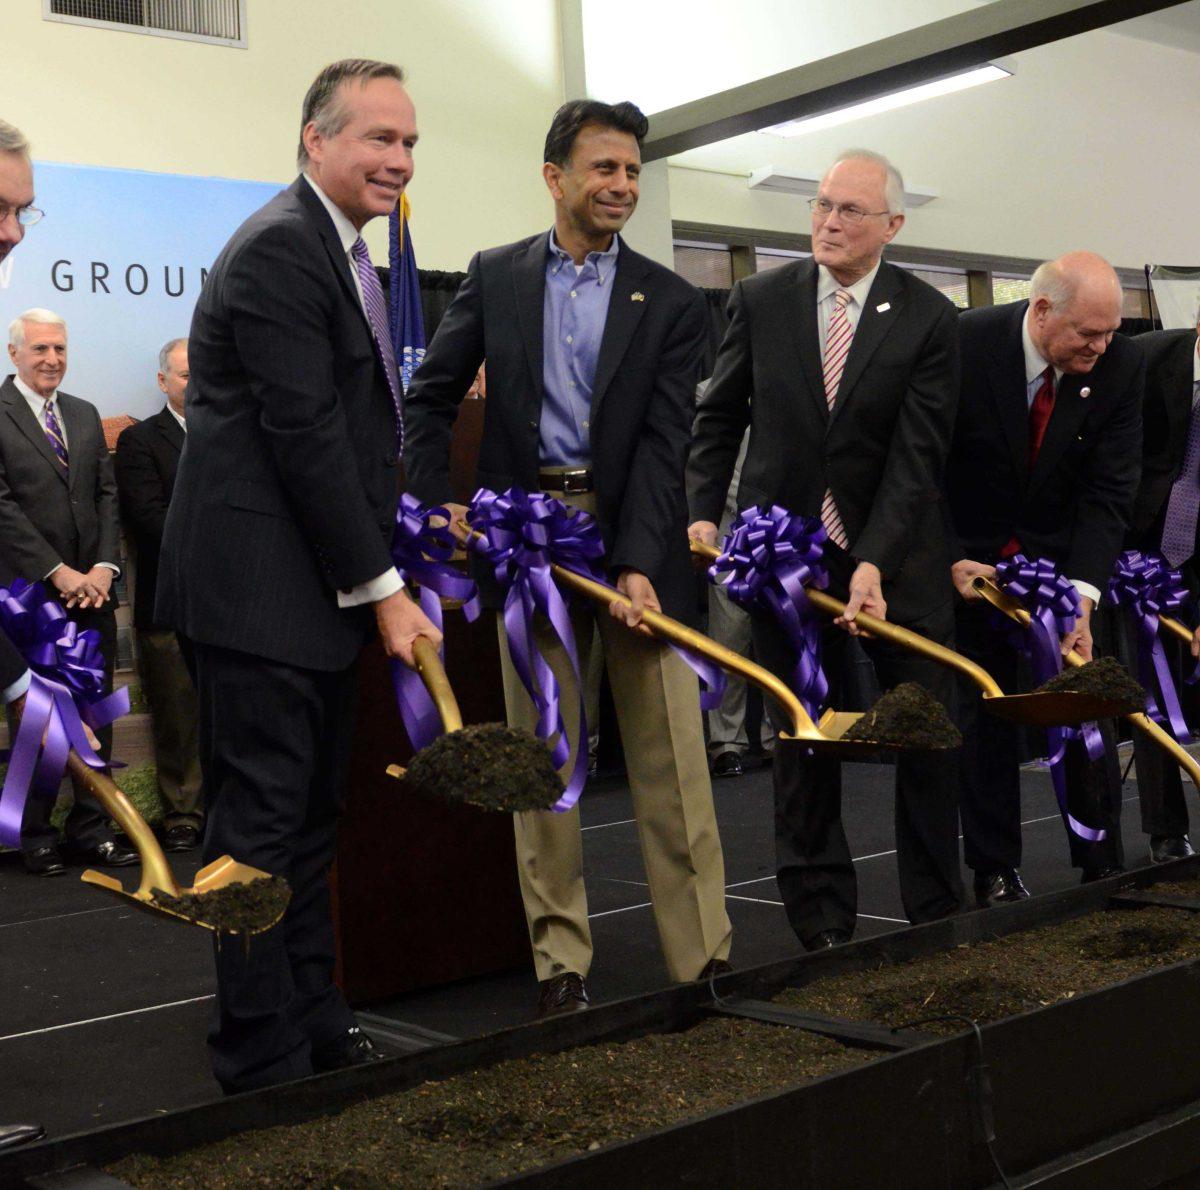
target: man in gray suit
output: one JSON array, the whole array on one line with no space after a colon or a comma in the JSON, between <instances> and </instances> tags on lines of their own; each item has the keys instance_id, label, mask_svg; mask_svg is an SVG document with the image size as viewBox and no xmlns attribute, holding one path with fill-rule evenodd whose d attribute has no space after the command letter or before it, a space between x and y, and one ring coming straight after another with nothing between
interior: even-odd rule
<instances>
[{"instance_id":1,"label":"man in gray suit","mask_svg":"<svg viewBox=\"0 0 1200 1190\"><path fill-rule=\"evenodd\" d=\"M64 320L49 310L31 309L18 316L10 325L8 352L16 371L0 385L0 584L7 585L18 577L46 583L81 629L97 629L105 662L105 688L111 690L116 634L111 585L119 570L117 493L99 414L92 404L59 391L67 366L67 329ZM77 785L74 804L65 824L64 855L73 861L108 866L136 864L137 853L116 843L100 806ZM50 818L52 799L30 798L22 826L22 854L27 871L40 875L60 875L64 870ZM97 732L105 761L111 756L111 726Z\"/></svg>"}]
</instances>

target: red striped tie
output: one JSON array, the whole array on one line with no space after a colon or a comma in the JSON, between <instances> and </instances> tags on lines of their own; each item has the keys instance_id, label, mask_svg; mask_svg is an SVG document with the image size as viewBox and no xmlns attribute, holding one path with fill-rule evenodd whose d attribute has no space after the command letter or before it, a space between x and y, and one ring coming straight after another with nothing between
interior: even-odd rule
<instances>
[{"instance_id":1,"label":"red striped tie","mask_svg":"<svg viewBox=\"0 0 1200 1190\"><path fill-rule=\"evenodd\" d=\"M854 330L847 315L846 308L852 296L846 289L840 289L835 292L833 309L828 325L823 362L825 391L828 408L832 412L853 337ZM831 491L827 489L821 509L821 519L830 540L843 549L847 549L849 544L846 532Z\"/></svg>"}]
</instances>

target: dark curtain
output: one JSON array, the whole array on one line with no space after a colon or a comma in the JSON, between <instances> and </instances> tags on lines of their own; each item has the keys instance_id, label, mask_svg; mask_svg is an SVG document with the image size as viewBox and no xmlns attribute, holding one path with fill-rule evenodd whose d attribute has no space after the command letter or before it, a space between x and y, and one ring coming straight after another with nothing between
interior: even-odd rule
<instances>
[{"instance_id":1,"label":"dark curtain","mask_svg":"<svg viewBox=\"0 0 1200 1190\"><path fill-rule=\"evenodd\" d=\"M452 272L418 269L426 343L431 341L449 305L465 277L465 272ZM389 293L390 270L386 267L377 267L384 295Z\"/></svg>"},{"instance_id":2,"label":"dark curtain","mask_svg":"<svg viewBox=\"0 0 1200 1190\"><path fill-rule=\"evenodd\" d=\"M706 378L712 375L717 351L723 339L729 324L726 308L731 290L720 288L702 288L700 291L704 298L707 308L709 333L705 348L701 375Z\"/></svg>"},{"instance_id":3,"label":"dark curtain","mask_svg":"<svg viewBox=\"0 0 1200 1190\"><path fill-rule=\"evenodd\" d=\"M1128 336L1137 335L1162 328L1159 320L1146 318L1124 318L1119 329L1122 334Z\"/></svg>"}]
</instances>

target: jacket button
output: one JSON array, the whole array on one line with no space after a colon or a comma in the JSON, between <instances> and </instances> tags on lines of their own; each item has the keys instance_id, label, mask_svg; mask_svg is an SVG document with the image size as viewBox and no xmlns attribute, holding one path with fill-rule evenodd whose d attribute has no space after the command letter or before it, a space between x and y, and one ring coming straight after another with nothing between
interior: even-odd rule
<instances>
[{"instance_id":1,"label":"jacket button","mask_svg":"<svg viewBox=\"0 0 1200 1190\"><path fill-rule=\"evenodd\" d=\"M534 421L530 421L528 424L530 429L537 430L538 428L538 422Z\"/></svg>"}]
</instances>

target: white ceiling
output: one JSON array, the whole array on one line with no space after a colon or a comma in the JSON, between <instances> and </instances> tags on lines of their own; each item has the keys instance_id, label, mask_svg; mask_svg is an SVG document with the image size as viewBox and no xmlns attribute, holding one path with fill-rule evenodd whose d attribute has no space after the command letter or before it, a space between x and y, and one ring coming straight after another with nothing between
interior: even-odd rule
<instances>
[{"instance_id":1,"label":"white ceiling","mask_svg":"<svg viewBox=\"0 0 1200 1190\"><path fill-rule=\"evenodd\" d=\"M1200 54L1200 0L1188 0L1188 2L1155 14L1120 23L1112 27L1112 32Z\"/></svg>"}]
</instances>

